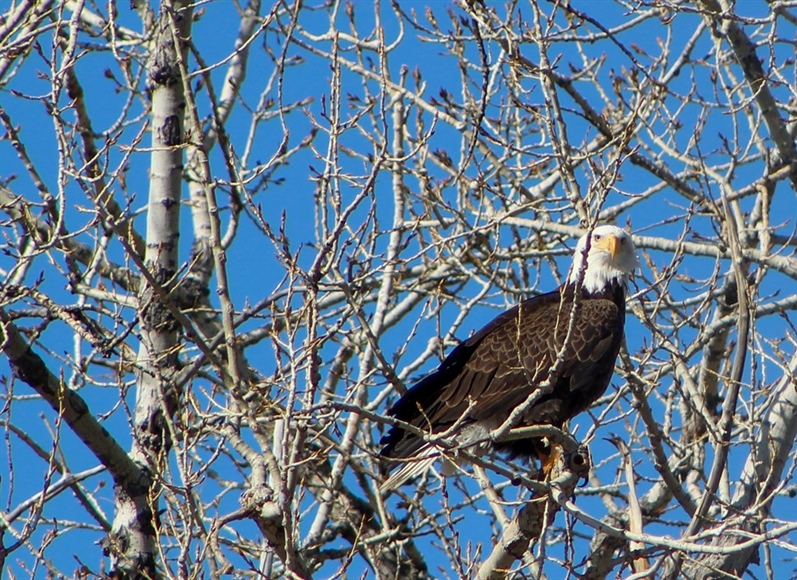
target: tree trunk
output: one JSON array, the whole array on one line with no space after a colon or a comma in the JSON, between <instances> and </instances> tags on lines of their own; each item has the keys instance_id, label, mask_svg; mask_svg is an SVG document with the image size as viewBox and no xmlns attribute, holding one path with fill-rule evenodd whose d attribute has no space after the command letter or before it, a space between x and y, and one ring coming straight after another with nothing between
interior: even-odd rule
<instances>
[{"instance_id":1,"label":"tree trunk","mask_svg":"<svg viewBox=\"0 0 797 580\"><path fill-rule=\"evenodd\" d=\"M111 535L111 550L114 573L120 578L156 577L158 475L166 468L174 434L172 418L180 398L173 384L178 368L178 323L171 311L169 293L175 287L178 264L180 200L183 160L185 97L178 64L178 49L185 58L186 43L174 44L177 39L187 39L190 33L191 9L187 2L176 1L163 4L157 21L148 73L152 102L152 141L151 174L148 206L144 279L139 292L139 312L142 338L138 355L138 377L133 421L134 437L130 454L148 476L136 488L116 489L116 514Z\"/></svg>"}]
</instances>

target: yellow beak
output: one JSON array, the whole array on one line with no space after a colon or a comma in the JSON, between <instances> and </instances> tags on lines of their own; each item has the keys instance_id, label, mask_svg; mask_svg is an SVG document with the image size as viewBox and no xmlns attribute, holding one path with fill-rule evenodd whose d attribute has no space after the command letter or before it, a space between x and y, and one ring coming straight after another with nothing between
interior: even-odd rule
<instances>
[{"instance_id":1,"label":"yellow beak","mask_svg":"<svg viewBox=\"0 0 797 580\"><path fill-rule=\"evenodd\" d=\"M614 258L619 250L620 246L620 241L617 236L611 234L606 236L602 241L601 239L600 247L608 251L612 258Z\"/></svg>"}]
</instances>

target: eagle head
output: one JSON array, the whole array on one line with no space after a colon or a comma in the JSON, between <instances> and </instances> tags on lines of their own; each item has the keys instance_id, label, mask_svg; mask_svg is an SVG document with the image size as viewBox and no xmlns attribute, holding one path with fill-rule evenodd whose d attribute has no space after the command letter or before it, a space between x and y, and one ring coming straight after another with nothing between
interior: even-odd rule
<instances>
[{"instance_id":1,"label":"eagle head","mask_svg":"<svg viewBox=\"0 0 797 580\"><path fill-rule=\"evenodd\" d=\"M583 261L586 257L587 264L582 283L582 288L588 292L598 292L615 282L624 284L639 266L639 262L631 235L620 227L609 225L602 225L595 228L580 238L576 248L572 267L568 279L568 283L576 283L579 277Z\"/></svg>"}]
</instances>

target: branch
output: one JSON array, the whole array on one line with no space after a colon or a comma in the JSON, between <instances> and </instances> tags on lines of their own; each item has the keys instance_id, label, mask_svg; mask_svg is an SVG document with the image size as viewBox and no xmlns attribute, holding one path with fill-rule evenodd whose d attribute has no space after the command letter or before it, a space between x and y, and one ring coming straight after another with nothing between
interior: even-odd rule
<instances>
[{"instance_id":1,"label":"branch","mask_svg":"<svg viewBox=\"0 0 797 580\"><path fill-rule=\"evenodd\" d=\"M64 419L73 431L84 443L111 474L115 483L129 490L137 489L140 482L147 479L141 469L91 413L85 400L77 393L70 389L49 370L43 361L23 338L4 309L0 308L0 319L2 336L3 352L8 358L13 374L32 388Z\"/></svg>"},{"instance_id":2,"label":"branch","mask_svg":"<svg viewBox=\"0 0 797 580\"><path fill-rule=\"evenodd\" d=\"M781 161L792 167L797 158L794 141L778 111L778 105L769 88L767 75L757 54L755 45L736 21L733 7L725 0L699 0L696 4L704 9L703 16L709 23L715 36L720 37L724 36L728 41L736 59L743 72L751 91L778 151ZM797 189L797 173L793 169L789 175L793 188Z\"/></svg>"},{"instance_id":3,"label":"branch","mask_svg":"<svg viewBox=\"0 0 797 580\"><path fill-rule=\"evenodd\" d=\"M702 498L683 536L688 539L698 532L706 523L705 517L714 499L725 469L731 442L731 435L747 353L750 325L750 311L747 294L747 278L741 252L741 246L738 234L738 224L724 193L722 198L725 214L725 225L733 258L733 265L737 290L738 318L737 328L738 336L737 345L730 376L727 383L727 392L719 425L721 440L716 444L714 459ZM665 578L673 579L680 574L683 562L684 554L679 551Z\"/></svg>"},{"instance_id":4,"label":"branch","mask_svg":"<svg viewBox=\"0 0 797 580\"><path fill-rule=\"evenodd\" d=\"M490 555L482 564L476 576L478 580L496 580L505 578L514 562L523 558L530 544L539 540L543 532L553 520L560 506L552 499L558 496L571 497L580 479L586 476L590 468L589 454L584 446L564 452L557 446L561 453L556 453L549 493L531 499L514 517Z\"/></svg>"},{"instance_id":5,"label":"branch","mask_svg":"<svg viewBox=\"0 0 797 580\"><path fill-rule=\"evenodd\" d=\"M378 500L372 497L370 502L357 497L346 485L341 485L332 496L330 503L330 520L336 523L336 536L339 532L353 548L358 550L374 569L377 578L407 578L424 579L430 577L425 560L415 544L412 537L403 538L403 526L395 530L389 530L386 520L380 524L374 505ZM324 501L329 492L329 483L332 472L332 468L329 458L322 461L309 462L302 475L306 478L306 488L319 501ZM308 568L315 572L323 562L319 557L331 539L322 535L315 545L303 545L302 551L306 559ZM402 537L401 551L397 551L395 544L390 540L390 536ZM331 531L329 526L324 533Z\"/></svg>"},{"instance_id":6,"label":"branch","mask_svg":"<svg viewBox=\"0 0 797 580\"><path fill-rule=\"evenodd\" d=\"M714 553L706 553L700 558L696 558L690 565L690 573L697 578L707 578L721 570L734 577L741 576L755 557L758 547L769 533L762 533L761 520L770 513L772 499L781 484L781 478L797 438L797 393L795 375L797 371L797 355L795 355L775 389L775 395L767 411L760 421L760 428L754 446L744 467L729 513L734 517L739 513L748 515L742 519L737 534L722 534L714 536L711 546L719 549ZM744 540L751 536L761 540L754 543Z\"/></svg>"}]
</instances>

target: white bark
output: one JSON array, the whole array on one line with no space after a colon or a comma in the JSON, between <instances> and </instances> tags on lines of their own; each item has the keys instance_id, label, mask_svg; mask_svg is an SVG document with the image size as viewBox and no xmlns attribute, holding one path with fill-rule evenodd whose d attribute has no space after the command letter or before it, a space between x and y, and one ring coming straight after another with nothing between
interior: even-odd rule
<instances>
[{"instance_id":1,"label":"white bark","mask_svg":"<svg viewBox=\"0 0 797 580\"><path fill-rule=\"evenodd\" d=\"M163 300L177 280L183 159L184 155L184 119L186 100L176 53L181 51L184 59L187 50L184 42L175 47L172 31L176 26L180 39L188 39L191 28L190 2L164 2L157 22L148 73L152 102L152 147L144 265L149 274L139 293L139 309L142 331L137 363L138 379L133 417L134 437L130 455L148 478L135 489L117 489L116 513L109 543L115 573L123 577L137 577L142 574L155 576L158 550L156 524L158 506L154 487L166 466L174 435L172 419L179 403L180 393L176 391L174 382L178 368L178 323Z\"/></svg>"}]
</instances>

